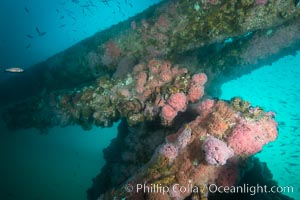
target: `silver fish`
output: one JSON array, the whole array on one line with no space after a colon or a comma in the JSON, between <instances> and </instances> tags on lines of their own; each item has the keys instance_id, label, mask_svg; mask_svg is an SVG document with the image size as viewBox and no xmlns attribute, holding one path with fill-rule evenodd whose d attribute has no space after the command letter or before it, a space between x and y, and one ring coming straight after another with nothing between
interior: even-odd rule
<instances>
[{"instance_id":1,"label":"silver fish","mask_svg":"<svg viewBox=\"0 0 300 200\"><path fill-rule=\"evenodd\" d=\"M21 73L24 72L24 69L17 67L12 67L14 68L9 68L5 69L5 72L17 73Z\"/></svg>"}]
</instances>

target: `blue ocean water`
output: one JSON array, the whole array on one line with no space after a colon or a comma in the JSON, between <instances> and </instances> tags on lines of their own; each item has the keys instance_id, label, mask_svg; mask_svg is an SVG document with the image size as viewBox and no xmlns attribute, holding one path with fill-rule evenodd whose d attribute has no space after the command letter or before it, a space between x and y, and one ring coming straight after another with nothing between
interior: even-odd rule
<instances>
[{"instance_id":1,"label":"blue ocean water","mask_svg":"<svg viewBox=\"0 0 300 200\"><path fill-rule=\"evenodd\" d=\"M280 59L271 65L265 66L239 78L223 84L221 99L230 99L235 96L239 96L251 102L253 106L258 105L267 110L271 110L276 112L276 121L279 122L279 135L277 140L264 147L262 152L256 155L261 161L266 162L274 176L274 179L278 181L279 186L294 186L294 192L286 194L296 199L300 199L300 86L299 82L300 72L300 51L294 56L287 56Z\"/></svg>"},{"instance_id":2,"label":"blue ocean water","mask_svg":"<svg viewBox=\"0 0 300 200\"><path fill-rule=\"evenodd\" d=\"M14 200L18 199L43 200L64 199L81 200L86 199L86 191L92 184L92 180L99 172L105 162L103 158L102 149L109 145L112 138L116 137L117 131L117 124L111 128L104 129L95 127L94 129L88 132L77 126L64 128L54 128L50 130L48 135L41 135L37 130L31 129L12 132L7 130L1 123L0 128L0 178L0 200Z\"/></svg>"}]
</instances>

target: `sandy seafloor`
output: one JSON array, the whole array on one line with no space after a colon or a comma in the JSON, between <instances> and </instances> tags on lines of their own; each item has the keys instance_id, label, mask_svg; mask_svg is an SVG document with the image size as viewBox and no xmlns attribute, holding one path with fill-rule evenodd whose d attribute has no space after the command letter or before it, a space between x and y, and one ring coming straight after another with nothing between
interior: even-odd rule
<instances>
[{"instance_id":1,"label":"sandy seafloor","mask_svg":"<svg viewBox=\"0 0 300 200\"><path fill-rule=\"evenodd\" d=\"M267 110L271 110L276 112L276 120L279 124L279 135L276 141L264 147L262 152L261 152L256 155L261 161L266 162L274 176L275 180L277 180L280 186L294 186L294 192L286 194L298 200L300 199L300 52L297 52L297 56L287 56L280 59L271 65L263 67L239 78L222 85L222 94L220 98L225 99L229 99L235 96L239 96L251 102L253 106L258 105Z\"/></svg>"},{"instance_id":2,"label":"sandy seafloor","mask_svg":"<svg viewBox=\"0 0 300 200\"><path fill-rule=\"evenodd\" d=\"M68 199L77 200L83 200L86 196L86 191L92 184L91 179L97 175L104 163L102 151L117 133L117 124L111 128L104 129L95 127L89 132L83 130L78 126L63 128L52 128L48 135L40 135L37 130L31 129L12 132L7 130L1 122L0 127L0 199L7 200L23 199L38 200ZM266 162L274 175L280 186L294 186L294 193L287 194L296 199L300 199L300 155L300 105L300 51L296 56L288 56L281 59L269 66L265 66L239 78L223 85L221 98L229 99L235 96L239 96L252 102L253 105L259 105L268 110L274 110L277 114L276 119L279 123L279 136L276 141L264 147L263 151L257 155L262 161Z\"/></svg>"}]
</instances>

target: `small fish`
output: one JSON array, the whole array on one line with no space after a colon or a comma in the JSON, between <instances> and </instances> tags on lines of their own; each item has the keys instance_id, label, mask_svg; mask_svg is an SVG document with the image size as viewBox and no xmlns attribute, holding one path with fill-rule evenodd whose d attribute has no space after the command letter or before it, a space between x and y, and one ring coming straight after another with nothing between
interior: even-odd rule
<instances>
[{"instance_id":1,"label":"small fish","mask_svg":"<svg viewBox=\"0 0 300 200\"><path fill-rule=\"evenodd\" d=\"M69 14L74 14L74 12L70 11L72 10L66 9L64 10Z\"/></svg>"},{"instance_id":2,"label":"small fish","mask_svg":"<svg viewBox=\"0 0 300 200\"><path fill-rule=\"evenodd\" d=\"M300 0L295 0L295 7L299 7L300 5Z\"/></svg>"},{"instance_id":3,"label":"small fish","mask_svg":"<svg viewBox=\"0 0 300 200\"><path fill-rule=\"evenodd\" d=\"M64 19L64 16L61 16L59 19L62 20L60 19Z\"/></svg>"},{"instance_id":4,"label":"small fish","mask_svg":"<svg viewBox=\"0 0 300 200\"><path fill-rule=\"evenodd\" d=\"M17 67L12 67L14 68L9 68L5 69L5 72L16 73L20 73L24 72L24 69Z\"/></svg>"},{"instance_id":5,"label":"small fish","mask_svg":"<svg viewBox=\"0 0 300 200\"><path fill-rule=\"evenodd\" d=\"M32 35L28 34L27 33L26 37L32 39L34 38Z\"/></svg>"},{"instance_id":6,"label":"small fish","mask_svg":"<svg viewBox=\"0 0 300 200\"><path fill-rule=\"evenodd\" d=\"M31 46L31 44L29 44L24 48L29 49Z\"/></svg>"},{"instance_id":7,"label":"small fish","mask_svg":"<svg viewBox=\"0 0 300 200\"><path fill-rule=\"evenodd\" d=\"M289 170L288 169L286 166L285 169L289 174L291 174L293 173Z\"/></svg>"},{"instance_id":8,"label":"small fish","mask_svg":"<svg viewBox=\"0 0 300 200\"><path fill-rule=\"evenodd\" d=\"M59 28L63 28L67 25L65 24L63 24L59 26Z\"/></svg>"},{"instance_id":9,"label":"small fish","mask_svg":"<svg viewBox=\"0 0 300 200\"><path fill-rule=\"evenodd\" d=\"M300 121L300 118L298 117L296 118L290 118L295 121Z\"/></svg>"},{"instance_id":10,"label":"small fish","mask_svg":"<svg viewBox=\"0 0 300 200\"><path fill-rule=\"evenodd\" d=\"M291 126L292 130L292 132L294 132L298 130L298 127L294 126Z\"/></svg>"},{"instance_id":11,"label":"small fish","mask_svg":"<svg viewBox=\"0 0 300 200\"><path fill-rule=\"evenodd\" d=\"M47 35L46 34L46 32L42 32L38 35L41 36Z\"/></svg>"},{"instance_id":12,"label":"small fish","mask_svg":"<svg viewBox=\"0 0 300 200\"><path fill-rule=\"evenodd\" d=\"M27 14L29 14L30 13L28 8L27 8L25 5L24 10L26 13Z\"/></svg>"},{"instance_id":13,"label":"small fish","mask_svg":"<svg viewBox=\"0 0 300 200\"><path fill-rule=\"evenodd\" d=\"M284 126L285 124L285 122L281 121L278 123L280 126Z\"/></svg>"},{"instance_id":14,"label":"small fish","mask_svg":"<svg viewBox=\"0 0 300 200\"><path fill-rule=\"evenodd\" d=\"M293 166L298 166L300 164L292 163L287 163L288 165Z\"/></svg>"},{"instance_id":15,"label":"small fish","mask_svg":"<svg viewBox=\"0 0 300 200\"><path fill-rule=\"evenodd\" d=\"M85 8L92 14L90 15L94 15L94 14L90 9L89 7Z\"/></svg>"},{"instance_id":16,"label":"small fish","mask_svg":"<svg viewBox=\"0 0 300 200\"><path fill-rule=\"evenodd\" d=\"M72 0L73 3L79 3L79 0Z\"/></svg>"},{"instance_id":17,"label":"small fish","mask_svg":"<svg viewBox=\"0 0 300 200\"><path fill-rule=\"evenodd\" d=\"M56 9L56 12L59 13L60 12L59 9Z\"/></svg>"},{"instance_id":18,"label":"small fish","mask_svg":"<svg viewBox=\"0 0 300 200\"><path fill-rule=\"evenodd\" d=\"M279 155L285 155L287 153L283 152Z\"/></svg>"},{"instance_id":19,"label":"small fish","mask_svg":"<svg viewBox=\"0 0 300 200\"><path fill-rule=\"evenodd\" d=\"M107 3L111 0L101 0L101 2L107 6L109 6L109 3Z\"/></svg>"},{"instance_id":20,"label":"small fish","mask_svg":"<svg viewBox=\"0 0 300 200\"><path fill-rule=\"evenodd\" d=\"M45 32L41 32L37 26L36 29L36 30L39 36L43 36L47 33Z\"/></svg>"},{"instance_id":21,"label":"small fish","mask_svg":"<svg viewBox=\"0 0 300 200\"><path fill-rule=\"evenodd\" d=\"M40 31L38 27L36 27L36 30L39 35L40 33Z\"/></svg>"},{"instance_id":22,"label":"small fish","mask_svg":"<svg viewBox=\"0 0 300 200\"><path fill-rule=\"evenodd\" d=\"M90 5L93 7L96 7L94 3L90 0L88 0Z\"/></svg>"},{"instance_id":23,"label":"small fish","mask_svg":"<svg viewBox=\"0 0 300 200\"><path fill-rule=\"evenodd\" d=\"M130 3L129 4L129 5L132 9L133 5Z\"/></svg>"},{"instance_id":24,"label":"small fish","mask_svg":"<svg viewBox=\"0 0 300 200\"><path fill-rule=\"evenodd\" d=\"M76 18L71 14L73 13L68 13L66 14L74 20L76 20Z\"/></svg>"},{"instance_id":25,"label":"small fish","mask_svg":"<svg viewBox=\"0 0 300 200\"><path fill-rule=\"evenodd\" d=\"M282 100L278 101L283 104L287 104L287 102Z\"/></svg>"}]
</instances>

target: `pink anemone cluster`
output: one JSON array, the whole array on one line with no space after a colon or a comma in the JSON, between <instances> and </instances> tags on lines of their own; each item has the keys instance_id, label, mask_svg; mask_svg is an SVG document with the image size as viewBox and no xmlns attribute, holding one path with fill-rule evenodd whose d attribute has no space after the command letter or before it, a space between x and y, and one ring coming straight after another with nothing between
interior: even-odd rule
<instances>
[{"instance_id":1,"label":"pink anemone cluster","mask_svg":"<svg viewBox=\"0 0 300 200\"><path fill-rule=\"evenodd\" d=\"M172 121L176 116L179 113L177 112L181 112L185 110L187 105L187 99L185 94L181 92L179 93L172 94L170 98L168 99L167 104L164 105L161 112L162 118L168 121Z\"/></svg>"},{"instance_id":2,"label":"pink anemone cluster","mask_svg":"<svg viewBox=\"0 0 300 200\"><path fill-rule=\"evenodd\" d=\"M261 151L263 146L268 143L275 140L278 134L277 127L277 123L271 118L266 118L268 119L258 121L254 121L242 119L240 121L235 127L232 132L228 140L229 146L234 149L235 154L240 154L251 155Z\"/></svg>"},{"instance_id":3,"label":"pink anemone cluster","mask_svg":"<svg viewBox=\"0 0 300 200\"><path fill-rule=\"evenodd\" d=\"M210 136L204 141L203 145L203 149L205 152L205 158L207 163L213 165L222 165L226 164L226 161L234 155L234 154L233 150L229 147L227 145L224 141L218 139L211 136Z\"/></svg>"}]
</instances>

